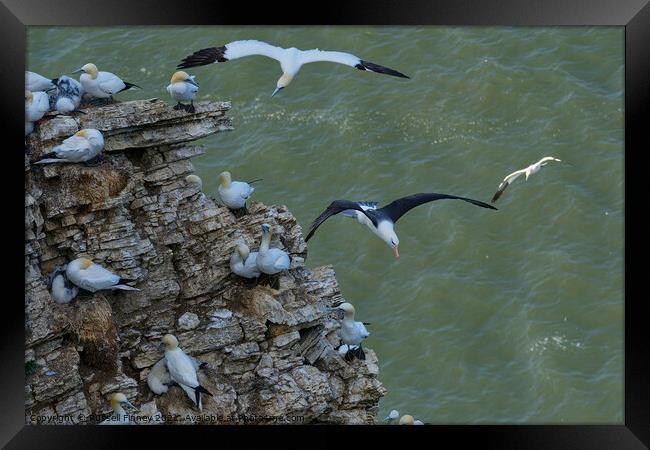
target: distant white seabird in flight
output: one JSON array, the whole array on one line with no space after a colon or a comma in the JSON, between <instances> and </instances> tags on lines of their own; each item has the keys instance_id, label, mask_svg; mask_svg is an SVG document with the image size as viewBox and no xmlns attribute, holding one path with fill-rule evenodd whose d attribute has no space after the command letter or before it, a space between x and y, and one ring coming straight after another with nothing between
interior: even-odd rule
<instances>
[{"instance_id":1,"label":"distant white seabird in flight","mask_svg":"<svg viewBox=\"0 0 650 450\"><path fill-rule=\"evenodd\" d=\"M266 224L262 224L262 241L257 256L256 263L259 270L263 273L270 275L276 274L289 268L290 266L291 259L287 253L277 248L269 248L271 240L272 232L270 225Z\"/></svg>"},{"instance_id":2,"label":"distant white seabird in flight","mask_svg":"<svg viewBox=\"0 0 650 450\"><path fill-rule=\"evenodd\" d=\"M124 405L134 409L138 409L130 403L125 395L121 393L116 393L111 396L111 406L114 412L109 418L100 423L100 425L127 425L131 423L128 415L124 409Z\"/></svg>"},{"instance_id":3,"label":"distant white seabird in flight","mask_svg":"<svg viewBox=\"0 0 650 450\"><path fill-rule=\"evenodd\" d=\"M68 303L77 296L79 289L78 287L69 281L66 275L66 265L56 267L50 278L50 284L51 296L54 301L61 304Z\"/></svg>"},{"instance_id":4,"label":"distant white seabird in flight","mask_svg":"<svg viewBox=\"0 0 650 450\"><path fill-rule=\"evenodd\" d=\"M54 81L34 72L26 71L25 74L25 89L33 92L40 91L48 91L55 88Z\"/></svg>"},{"instance_id":5,"label":"distant white seabird in flight","mask_svg":"<svg viewBox=\"0 0 650 450\"><path fill-rule=\"evenodd\" d=\"M354 321L355 315L355 309L353 305L347 302L328 309L330 311L342 310L344 315L339 332L339 335L343 343L348 346L348 350L345 356L346 361L350 361L355 357L365 361L365 354L361 346L361 342L370 335L363 322Z\"/></svg>"},{"instance_id":6,"label":"distant white seabird in flight","mask_svg":"<svg viewBox=\"0 0 650 450\"><path fill-rule=\"evenodd\" d=\"M62 144L56 146L49 152L43 155L45 158L35 162L35 164L62 163L72 163L87 162L95 158L102 152L104 145L104 141L102 133L97 129L82 129L70 137L64 140ZM50 156L56 156L52 159Z\"/></svg>"},{"instance_id":7,"label":"distant white seabird in flight","mask_svg":"<svg viewBox=\"0 0 650 450\"><path fill-rule=\"evenodd\" d=\"M451 195L436 193L420 193L398 199L382 208L377 208L378 202L357 202L346 200L335 200L315 219L305 240L306 242L312 237L319 226L330 217L339 213L343 212L345 216L356 218L358 222L367 226L380 238L392 248L395 257L399 258L398 244L399 240L394 230L394 224L405 214L413 208L428 202L444 199L458 199L482 207L496 210L497 208L477 200Z\"/></svg>"},{"instance_id":8,"label":"distant white seabird in flight","mask_svg":"<svg viewBox=\"0 0 650 450\"><path fill-rule=\"evenodd\" d=\"M548 156L543 158L536 163L532 164L525 168L514 172L506 176L499 186L491 201L492 204L498 200L505 190L509 185L511 183L521 175L525 173L526 181L530 175L538 172L543 166L547 165L549 161L554 161L561 162L561 160L553 157Z\"/></svg>"},{"instance_id":9,"label":"distant white seabird in flight","mask_svg":"<svg viewBox=\"0 0 650 450\"><path fill-rule=\"evenodd\" d=\"M84 72L80 76L79 80L84 90L89 96L102 99L111 99L114 94L134 87L139 88L137 85L123 81L116 75L112 73L98 70L96 64L88 63L73 72L74 73Z\"/></svg>"},{"instance_id":10,"label":"distant white seabird in flight","mask_svg":"<svg viewBox=\"0 0 650 450\"><path fill-rule=\"evenodd\" d=\"M233 273L242 277L250 279L253 278L257 278L262 274L257 266L257 260L258 252L250 252L249 247L242 243L237 245L235 250L230 259L230 268Z\"/></svg>"},{"instance_id":11,"label":"distant white seabird in flight","mask_svg":"<svg viewBox=\"0 0 650 450\"><path fill-rule=\"evenodd\" d=\"M178 102L174 107L175 110L182 109L190 113L194 113L195 109L193 101L199 89L199 86L195 80L195 76L191 76L183 71L176 71L173 75L169 84L166 89L174 100ZM189 105L185 105L180 102L189 102L191 103Z\"/></svg>"},{"instance_id":12,"label":"distant white seabird in flight","mask_svg":"<svg viewBox=\"0 0 650 450\"><path fill-rule=\"evenodd\" d=\"M80 288L92 292L96 292L100 290L121 290L140 291L136 288L123 283L135 280L124 279L86 258L77 258L68 264L66 271L67 278Z\"/></svg>"},{"instance_id":13,"label":"distant white seabird in flight","mask_svg":"<svg viewBox=\"0 0 650 450\"><path fill-rule=\"evenodd\" d=\"M179 347L177 338L170 334L163 336L162 342L165 347L165 357L166 365L172 380L179 384L187 393L189 389L195 394L193 399L200 411L202 411L201 392L211 396L213 395L199 383L197 375L197 368L191 358Z\"/></svg>"},{"instance_id":14,"label":"distant white seabird in flight","mask_svg":"<svg viewBox=\"0 0 650 450\"><path fill-rule=\"evenodd\" d=\"M403 78L410 78L395 70L362 60L353 54L336 51L323 51L318 49L302 50L293 47L287 49L271 45L265 42L254 40L241 40L229 43L221 47L214 47L202 49L188 56L178 65L178 69L182 69L216 63L226 62L231 60L253 55L265 56L276 60L280 63L283 74L277 82L276 87L272 95L273 96L291 82L304 64L316 62L332 62L342 64L362 70L367 70Z\"/></svg>"}]
</instances>

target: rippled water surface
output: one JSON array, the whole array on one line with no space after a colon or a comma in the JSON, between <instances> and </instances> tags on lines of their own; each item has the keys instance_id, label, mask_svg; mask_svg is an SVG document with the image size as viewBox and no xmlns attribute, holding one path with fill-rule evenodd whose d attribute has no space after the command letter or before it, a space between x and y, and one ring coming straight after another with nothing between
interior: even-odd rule
<instances>
[{"instance_id":1,"label":"rippled water surface","mask_svg":"<svg viewBox=\"0 0 650 450\"><path fill-rule=\"evenodd\" d=\"M502 28L498 27L215 27L31 28L28 35L28 69L54 77L91 62L145 88L118 94L120 100L157 97L169 99L165 89L178 61L195 50L251 37L286 47L342 50L411 75L410 81L325 63L306 64L290 86L271 99L280 70L278 63L261 56L188 70L200 84L200 99L229 100L235 130L202 139L207 153L194 161L207 193L215 194L218 172L229 169L237 180L264 177L253 198L267 204L287 204L304 228L334 199L388 201L416 192L443 192L489 201L503 176L550 154L574 165L551 164L528 180L518 179L497 203L497 212L450 200L437 202L414 209L397 224L402 259L395 261L389 247L360 225L344 217L329 219L309 243L309 267L333 264L345 298L356 306L358 319L372 323L367 345L378 353L381 379L388 390L379 407L382 418L393 408L430 423L621 423L623 419L623 145L624 33L622 27Z\"/></svg>"}]
</instances>

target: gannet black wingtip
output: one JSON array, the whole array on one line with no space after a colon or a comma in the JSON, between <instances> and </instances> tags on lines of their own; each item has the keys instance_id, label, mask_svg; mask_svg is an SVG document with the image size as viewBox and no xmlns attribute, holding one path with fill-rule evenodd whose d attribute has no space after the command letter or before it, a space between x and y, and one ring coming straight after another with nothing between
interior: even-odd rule
<instances>
[{"instance_id":1,"label":"gannet black wingtip","mask_svg":"<svg viewBox=\"0 0 650 450\"><path fill-rule=\"evenodd\" d=\"M376 64L366 61L360 59L360 63L355 67L361 70L368 70L373 72L385 74L402 78L410 79L410 77L395 70Z\"/></svg>"},{"instance_id":2,"label":"gannet black wingtip","mask_svg":"<svg viewBox=\"0 0 650 450\"><path fill-rule=\"evenodd\" d=\"M225 57L226 45L221 47L214 47L201 49L186 57L185 57L177 67L177 69L182 69L206 65L217 62L225 62L229 60Z\"/></svg>"}]
</instances>

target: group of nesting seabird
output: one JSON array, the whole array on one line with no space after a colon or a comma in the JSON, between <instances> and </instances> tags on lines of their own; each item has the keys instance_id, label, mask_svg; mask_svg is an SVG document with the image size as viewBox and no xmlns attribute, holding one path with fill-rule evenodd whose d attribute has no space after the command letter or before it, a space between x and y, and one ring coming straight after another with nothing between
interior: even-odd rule
<instances>
[{"instance_id":1,"label":"group of nesting seabird","mask_svg":"<svg viewBox=\"0 0 650 450\"><path fill-rule=\"evenodd\" d=\"M25 136L32 132L33 126L51 109L63 114L78 112L84 95L91 102L112 99L113 95L136 86L109 72L99 71L95 64L87 63L73 73L81 73L79 81L64 75L53 79L26 71L25 112ZM337 51L305 50L278 47L256 40L239 40L222 46L202 49L183 59L176 69L183 69L228 61L248 56L259 55L275 59L280 63L282 72L272 96L289 85L304 64L323 61L342 64L358 69L404 78L410 78L396 70L363 60L352 54ZM378 202L335 200L313 221L305 240L309 241L320 226L331 216L341 213L365 225L392 249L395 257L399 258L399 240L394 229L395 223L410 210L425 203L446 199L461 200L483 208L497 210L493 206L475 199L440 193L420 193L398 199L380 208ZM139 290L131 285L135 280L125 279L83 256L56 268L50 277L49 285L54 301L67 304L81 292L96 292L102 290ZM162 339L165 356L152 367L147 380L150 389L156 394L163 394L173 384L179 385L198 408L202 410L202 394L213 395L199 383L197 372L203 365L182 350L175 335L167 334ZM272 232L271 225L261 224L262 239L258 250L252 252L244 242L238 242L230 259L230 268L233 273L246 279L256 279L263 274L274 275L290 268L291 258L284 250L270 247ZM95 129L82 129L56 146L37 163L87 163L100 157L104 146L103 134ZM327 308L328 312L344 312L338 333L341 341L338 351L348 361L366 358L361 343L369 334L365 322L355 321L355 307L346 302ZM224 171L219 176L218 196L237 218L246 213L246 203L256 189L252 185L255 181L233 181L230 172ZM194 76L180 70L173 74L167 89L172 99L177 102L172 109L195 113L194 100L199 88ZM134 408L123 393L116 393L110 398L114 414L103 424L119 424L130 423L124 406ZM498 199L509 184L522 174L528 177L550 161L561 161L553 157L545 157L538 162L507 176L492 198L492 204ZM394 409L385 420L402 424L423 424L409 415L400 416ZM202 188L201 178L190 174L185 180Z\"/></svg>"}]
</instances>

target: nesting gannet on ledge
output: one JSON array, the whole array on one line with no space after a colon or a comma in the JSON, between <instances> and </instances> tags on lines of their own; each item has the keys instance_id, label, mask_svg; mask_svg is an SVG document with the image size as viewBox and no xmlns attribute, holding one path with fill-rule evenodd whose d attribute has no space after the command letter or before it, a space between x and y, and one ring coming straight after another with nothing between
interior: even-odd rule
<instances>
[{"instance_id":1,"label":"nesting gannet on ledge","mask_svg":"<svg viewBox=\"0 0 650 450\"><path fill-rule=\"evenodd\" d=\"M80 75L79 80L84 90L89 96L102 99L111 99L114 94L133 88L139 88L139 86L122 80L116 75L110 72L98 71L97 66L91 63L88 63L73 72L74 73L85 72Z\"/></svg>"},{"instance_id":2,"label":"nesting gannet on ledge","mask_svg":"<svg viewBox=\"0 0 650 450\"><path fill-rule=\"evenodd\" d=\"M49 287L51 291L51 296L54 301L61 304L68 303L77 296L79 289L78 287L69 281L66 275L66 265L56 267L50 278Z\"/></svg>"},{"instance_id":3,"label":"nesting gannet on ledge","mask_svg":"<svg viewBox=\"0 0 650 450\"><path fill-rule=\"evenodd\" d=\"M95 129L82 129L70 137L64 140L62 144L56 146L48 153L42 156L55 156L55 158L45 158L35 162L35 164L60 163L72 163L87 162L99 156L103 149L104 145L104 141L102 133Z\"/></svg>"},{"instance_id":4,"label":"nesting gannet on ledge","mask_svg":"<svg viewBox=\"0 0 650 450\"><path fill-rule=\"evenodd\" d=\"M232 272L242 277L250 279L251 278L257 278L262 274L257 266L257 262L258 252L251 252L248 246L242 243L239 243L236 248L230 259L230 268Z\"/></svg>"},{"instance_id":5,"label":"nesting gannet on ledge","mask_svg":"<svg viewBox=\"0 0 650 450\"><path fill-rule=\"evenodd\" d=\"M343 212L345 216L356 218L359 223L367 225L374 233L391 247L396 258L399 258L398 244L399 240L394 231L394 224L405 214L413 208L425 203L443 199L456 199L471 203L477 206L496 210L497 208L477 200L451 195L436 193L420 193L398 199L380 209L377 202L357 202L346 200L336 200L331 203L320 216L315 219L305 240L306 242L312 237L319 226L330 217L339 213Z\"/></svg>"},{"instance_id":6,"label":"nesting gannet on ledge","mask_svg":"<svg viewBox=\"0 0 650 450\"><path fill-rule=\"evenodd\" d=\"M66 271L67 278L80 288L92 292L96 292L100 290L123 290L140 291L137 288L124 284L133 280L124 279L101 266L101 265L93 263L90 259L84 258L77 258L68 264Z\"/></svg>"},{"instance_id":7,"label":"nesting gannet on ledge","mask_svg":"<svg viewBox=\"0 0 650 450\"><path fill-rule=\"evenodd\" d=\"M361 346L361 342L370 335L363 322L354 321L355 313L355 309L352 304L346 302L334 307L327 309L331 311L343 310L344 315L339 332L339 335L342 341L349 348L345 355L345 360L350 361L355 357L365 361L365 354Z\"/></svg>"},{"instance_id":8,"label":"nesting gannet on ledge","mask_svg":"<svg viewBox=\"0 0 650 450\"><path fill-rule=\"evenodd\" d=\"M197 373L197 367L190 357L182 351L178 345L178 341L175 336L168 334L163 337L162 342L165 347L165 356L166 366L172 380L179 384L196 404L200 411L202 411L201 392L211 396L213 395L199 384ZM194 397L190 396L193 392Z\"/></svg>"},{"instance_id":9,"label":"nesting gannet on ledge","mask_svg":"<svg viewBox=\"0 0 650 450\"><path fill-rule=\"evenodd\" d=\"M202 187L203 187L202 179L198 176L194 174L189 174L185 179L186 183L190 184L194 184L198 185L199 190L202 191ZM200 194L200 198L203 199L205 198L205 194L202 192Z\"/></svg>"},{"instance_id":10,"label":"nesting gannet on ledge","mask_svg":"<svg viewBox=\"0 0 650 450\"><path fill-rule=\"evenodd\" d=\"M398 410L392 410L389 414L384 420L388 422L388 424L392 424L399 419L399 425L425 425L421 420L416 420L410 415L405 415L400 418Z\"/></svg>"},{"instance_id":11,"label":"nesting gannet on ledge","mask_svg":"<svg viewBox=\"0 0 650 450\"><path fill-rule=\"evenodd\" d=\"M561 160L553 157L548 156L543 158L536 163L532 164L525 168L514 172L506 176L499 186L491 201L492 204L498 200L505 190L509 185L511 183L521 175L525 173L526 181L530 175L538 172L543 166L547 165L549 161L554 161L561 162Z\"/></svg>"},{"instance_id":12,"label":"nesting gannet on ledge","mask_svg":"<svg viewBox=\"0 0 650 450\"><path fill-rule=\"evenodd\" d=\"M39 74L29 71L25 71L25 89L33 92L40 91L48 91L55 88L53 80L47 78Z\"/></svg>"},{"instance_id":13,"label":"nesting gannet on ledge","mask_svg":"<svg viewBox=\"0 0 650 450\"><path fill-rule=\"evenodd\" d=\"M40 91L33 92L25 89L25 122L35 122L39 120L48 112L50 108L48 95L44 92Z\"/></svg>"},{"instance_id":14,"label":"nesting gannet on ledge","mask_svg":"<svg viewBox=\"0 0 650 450\"><path fill-rule=\"evenodd\" d=\"M147 376L147 383L149 387L155 394L159 395L167 392L170 386L179 384L172 380L166 365L166 360L164 357L154 365ZM196 359L190 356L190 358L194 366L197 371L205 365L207 364ZM192 400L195 401L194 393L192 390L191 395Z\"/></svg>"},{"instance_id":15,"label":"nesting gannet on ledge","mask_svg":"<svg viewBox=\"0 0 650 450\"><path fill-rule=\"evenodd\" d=\"M268 248L271 241L272 231L270 225L266 224L262 224L262 239L256 261L258 269L263 273L270 275L276 274L289 268L290 264L290 256L285 252L276 248Z\"/></svg>"},{"instance_id":16,"label":"nesting gannet on ledge","mask_svg":"<svg viewBox=\"0 0 650 450\"><path fill-rule=\"evenodd\" d=\"M64 75L56 79L52 80L56 87L56 91L51 98L51 109L64 114L75 111L79 107L84 91L81 83L74 79Z\"/></svg>"},{"instance_id":17,"label":"nesting gannet on ledge","mask_svg":"<svg viewBox=\"0 0 650 450\"><path fill-rule=\"evenodd\" d=\"M230 172L224 171L218 177L219 182L218 191L220 198L225 205L232 210L244 210L247 201L255 190L251 185L253 183L262 179L255 180L248 182L232 181Z\"/></svg>"},{"instance_id":18,"label":"nesting gannet on ledge","mask_svg":"<svg viewBox=\"0 0 650 450\"><path fill-rule=\"evenodd\" d=\"M190 113L194 113L195 109L193 104L193 100L198 92L199 86L195 80L195 76L191 76L183 71L176 71L173 75L169 84L166 89L174 100L178 102L174 107L175 110L182 109ZM189 101L191 105L182 105L182 101L186 102Z\"/></svg>"},{"instance_id":19,"label":"nesting gannet on ledge","mask_svg":"<svg viewBox=\"0 0 650 450\"><path fill-rule=\"evenodd\" d=\"M134 409L138 409L130 403L125 395L121 393L116 393L111 396L110 403L114 413L108 418L99 424L102 425L127 425L131 423L128 415L124 409L124 405Z\"/></svg>"},{"instance_id":20,"label":"nesting gannet on ledge","mask_svg":"<svg viewBox=\"0 0 650 450\"><path fill-rule=\"evenodd\" d=\"M362 60L356 56L349 53L334 51L323 51L318 49L302 50L293 47L287 49L271 45L265 42L254 40L242 40L229 43L221 47L216 47L201 49L183 59L177 68L180 69L230 61L231 60L253 55L265 56L276 60L280 63L283 74L278 81L272 96L287 86L293 79L304 64L316 62L332 62L342 64L359 69L405 78L409 77L395 70Z\"/></svg>"}]
</instances>

